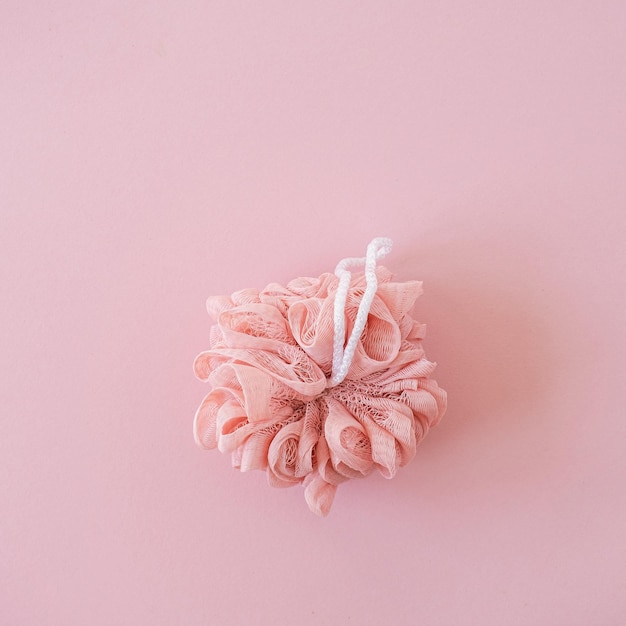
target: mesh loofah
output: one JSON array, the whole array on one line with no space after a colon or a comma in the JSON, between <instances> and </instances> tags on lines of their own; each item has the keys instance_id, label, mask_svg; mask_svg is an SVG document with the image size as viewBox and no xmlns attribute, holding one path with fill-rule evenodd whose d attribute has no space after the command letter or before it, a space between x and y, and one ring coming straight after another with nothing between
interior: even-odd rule
<instances>
[{"instance_id":1,"label":"mesh loofah","mask_svg":"<svg viewBox=\"0 0 626 626\"><path fill-rule=\"evenodd\" d=\"M446 394L430 376L436 365L426 359L422 345L426 327L412 318L410 312L421 291L421 282L394 283L390 272L375 262L391 248L389 240L373 240L365 259L347 259L339 263L336 274L324 274L318 278L297 278L284 287L273 283L263 290L245 289L228 296L209 297L206 307L217 323L210 330L209 349L199 354L194 363L195 375L213 387L198 409L194 422L194 436L200 447L230 453L233 466L243 471L255 469L266 471L269 484L277 488L303 484L306 502L312 511L323 516L329 512L338 485L348 479L365 476L376 470L389 479L414 457L417 445L446 411ZM347 268L364 264L365 271L352 275Z\"/></svg>"}]
</instances>

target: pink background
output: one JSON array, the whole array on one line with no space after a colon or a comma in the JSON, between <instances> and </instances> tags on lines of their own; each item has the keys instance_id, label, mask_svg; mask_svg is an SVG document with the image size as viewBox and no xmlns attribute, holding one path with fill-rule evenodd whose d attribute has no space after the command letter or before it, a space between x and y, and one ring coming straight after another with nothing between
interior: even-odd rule
<instances>
[{"instance_id":1,"label":"pink background","mask_svg":"<svg viewBox=\"0 0 626 626\"><path fill-rule=\"evenodd\" d=\"M0 228L2 299L0 482L0 623L9 625L402 624L451 625L614 625L626 623L625 369L626 209L626 2L600 2L129 2L3 2L0 8ZM191 432L193 413L208 388L192 376L191 361L207 344L206 296L332 270L339 258L362 254L370 238L389 235L396 245L386 264L400 278L426 281L415 317L428 323L427 354L439 363L436 379L449 391L449 414L421 445L416 459L391 482L377 476L341 486L329 518L319 519L307 510L301 489L270 490L262 473L238 474L225 456L196 449Z\"/></svg>"}]
</instances>

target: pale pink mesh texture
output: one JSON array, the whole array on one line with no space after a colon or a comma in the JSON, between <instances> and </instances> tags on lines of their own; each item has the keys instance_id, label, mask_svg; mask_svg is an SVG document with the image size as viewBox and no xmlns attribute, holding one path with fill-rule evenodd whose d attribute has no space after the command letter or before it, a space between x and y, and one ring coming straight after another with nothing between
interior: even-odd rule
<instances>
[{"instance_id":1,"label":"pale pink mesh texture","mask_svg":"<svg viewBox=\"0 0 626 626\"><path fill-rule=\"evenodd\" d=\"M194 422L194 435L199 446L231 453L233 466L243 471L265 469L270 486L285 487L303 483L308 507L320 516L328 514L338 485L351 478L365 476L375 469L388 479L413 458L418 443L446 412L446 394L430 376L436 365L426 359L421 343L426 327L412 319L410 312L421 291L421 282L391 283L391 274L383 267L377 268L378 289L346 380L332 388L328 383L332 368L334 297L339 280L329 272L317 278L296 278L285 287L271 283L262 292L247 288L231 295L208 298L207 309L217 322L210 330L209 349L197 356L193 367L199 379L210 382L212 389L199 406ZM345 307L347 342L366 285L363 274L353 275Z\"/></svg>"}]
</instances>

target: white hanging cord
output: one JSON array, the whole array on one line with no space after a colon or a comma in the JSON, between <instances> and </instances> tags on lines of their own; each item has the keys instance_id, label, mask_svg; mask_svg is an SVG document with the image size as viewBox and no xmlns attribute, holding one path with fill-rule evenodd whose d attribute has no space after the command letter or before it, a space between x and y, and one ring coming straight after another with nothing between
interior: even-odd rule
<instances>
[{"instance_id":1,"label":"white hanging cord","mask_svg":"<svg viewBox=\"0 0 626 626\"><path fill-rule=\"evenodd\" d=\"M392 249L392 239L382 237L373 239L367 249L366 258L345 258L337 264L335 273L339 280L334 305L334 336L332 373L329 386L334 386L340 383L345 379L353 359L357 345L365 326L371 305L377 289L376 266L377 261L386 256ZM344 349L343 343L345 336L345 307L352 273L347 268L365 265L366 288L358 309L357 315L352 332Z\"/></svg>"}]
</instances>

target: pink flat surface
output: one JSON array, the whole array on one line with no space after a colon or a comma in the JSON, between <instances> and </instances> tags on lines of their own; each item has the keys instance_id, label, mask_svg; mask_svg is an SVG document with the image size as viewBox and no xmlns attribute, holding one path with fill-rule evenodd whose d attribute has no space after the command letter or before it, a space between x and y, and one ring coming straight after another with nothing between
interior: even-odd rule
<instances>
[{"instance_id":1,"label":"pink flat surface","mask_svg":"<svg viewBox=\"0 0 626 626\"><path fill-rule=\"evenodd\" d=\"M2 303L0 482L0 623L13 626L369 624L611 626L626 622L625 290L626 286L626 4L622 2L166 2L4 2L0 8L0 232ZM399 278L425 281L415 316L428 324L426 354L439 363L435 378L449 393L449 412L393 482L375 476L341 486L328 519L309 513L299 489L269 489L262 474L238 474L224 456L195 447L190 423L207 388L192 375L192 359L207 343L206 296L331 270L343 256L358 256L378 234L393 237L395 249L385 263Z\"/></svg>"}]
</instances>

